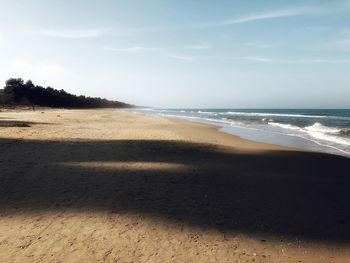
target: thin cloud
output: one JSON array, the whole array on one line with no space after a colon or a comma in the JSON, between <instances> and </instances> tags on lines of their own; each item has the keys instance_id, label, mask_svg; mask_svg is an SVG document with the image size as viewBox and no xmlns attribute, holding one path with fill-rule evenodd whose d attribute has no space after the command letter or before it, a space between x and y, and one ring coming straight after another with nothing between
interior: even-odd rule
<instances>
[{"instance_id":1,"label":"thin cloud","mask_svg":"<svg viewBox=\"0 0 350 263\"><path fill-rule=\"evenodd\" d=\"M338 31L338 34L341 36L346 38L350 36L350 29L346 28L347 29L342 29Z\"/></svg>"},{"instance_id":2,"label":"thin cloud","mask_svg":"<svg viewBox=\"0 0 350 263\"><path fill-rule=\"evenodd\" d=\"M329 44L330 47L338 50L345 51L350 51L350 37L349 39L345 39L339 40L334 41Z\"/></svg>"},{"instance_id":3,"label":"thin cloud","mask_svg":"<svg viewBox=\"0 0 350 263\"><path fill-rule=\"evenodd\" d=\"M199 50L206 50L211 48L210 45L206 44L202 44L198 45L195 45L184 47L184 49L188 49Z\"/></svg>"},{"instance_id":4,"label":"thin cloud","mask_svg":"<svg viewBox=\"0 0 350 263\"><path fill-rule=\"evenodd\" d=\"M338 2L334 1L335 2L330 2L324 5L312 6L308 6L285 9L266 11L268 12L254 14L232 19L224 21L220 24L225 25L230 25L244 23L252 22L262 20L281 18L293 17L305 15L316 15L327 14L337 12L344 12L350 8L350 1L342 1ZM319 27L316 29L321 29Z\"/></svg>"},{"instance_id":5,"label":"thin cloud","mask_svg":"<svg viewBox=\"0 0 350 263\"><path fill-rule=\"evenodd\" d=\"M0 46L3 42L3 35L0 31Z\"/></svg>"},{"instance_id":6,"label":"thin cloud","mask_svg":"<svg viewBox=\"0 0 350 263\"><path fill-rule=\"evenodd\" d=\"M153 27L138 28L130 29L136 32L147 31L171 31L175 30L198 29L203 29L215 27L229 26L232 25L246 23L261 20L288 17L304 15L310 13L316 13L316 10L312 11L308 9L289 9L285 10L279 10L262 13L240 17L225 20L221 21L216 21L205 23L192 24L175 26L171 27L157 27L151 28Z\"/></svg>"},{"instance_id":7,"label":"thin cloud","mask_svg":"<svg viewBox=\"0 0 350 263\"><path fill-rule=\"evenodd\" d=\"M309 31L320 32L326 31L330 29L330 27L326 26L309 26L304 28Z\"/></svg>"},{"instance_id":8,"label":"thin cloud","mask_svg":"<svg viewBox=\"0 0 350 263\"><path fill-rule=\"evenodd\" d=\"M210 46L206 44L201 44L199 45L180 46L176 47L177 46L171 47L172 46L158 47L138 46L123 47L119 48L107 46L102 47L104 50L111 51L119 53L134 53L145 52L164 51L179 50L183 49L190 50L205 50L210 48Z\"/></svg>"},{"instance_id":9,"label":"thin cloud","mask_svg":"<svg viewBox=\"0 0 350 263\"><path fill-rule=\"evenodd\" d=\"M103 35L112 30L110 29L112 28L92 28L88 29L43 29L39 30L29 31L29 33L39 36L50 37L55 38L74 39L95 38Z\"/></svg>"},{"instance_id":10,"label":"thin cloud","mask_svg":"<svg viewBox=\"0 0 350 263\"><path fill-rule=\"evenodd\" d=\"M267 43L261 42L248 42L244 43L245 46L254 48L261 49L275 48L280 47L284 45L284 42L280 41L276 42Z\"/></svg>"},{"instance_id":11,"label":"thin cloud","mask_svg":"<svg viewBox=\"0 0 350 263\"><path fill-rule=\"evenodd\" d=\"M168 54L167 56L170 58L181 60L190 61L194 61L195 59L194 57L185 55L173 54Z\"/></svg>"},{"instance_id":12,"label":"thin cloud","mask_svg":"<svg viewBox=\"0 0 350 263\"><path fill-rule=\"evenodd\" d=\"M296 16L309 15L323 14L335 12L339 12L339 10L343 10L345 8L343 6L339 7L330 6L326 6L312 7L301 7L285 9L271 10L254 14L244 15L246 16L237 17L219 21L215 21L204 23L190 24L171 26L157 26L139 27L129 28L125 27L115 28L113 33L121 36L125 36L143 33L158 32L170 31L203 29L229 26L233 25L265 20L269 20L281 18L296 17Z\"/></svg>"},{"instance_id":13,"label":"thin cloud","mask_svg":"<svg viewBox=\"0 0 350 263\"><path fill-rule=\"evenodd\" d=\"M230 25L244 23L256 21L260 20L264 20L277 18L290 17L303 15L311 13L312 13L316 12L309 9L287 9L285 10L279 10L263 13L252 15L250 15L238 18L232 19L222 22L223 25Z\"/></svg>"},{"instance_id":14,"label":"thin cloud","mask_svg":"<svg viewBox=\"0 0 350 263\"><path fill-rule=\"evenodd\" d=\"M259 62L266 62L270 63L275 62L277 61L269 58L261 57L241 57L239 58L233 58L236 59L245 60Z\"/></svg>"},{"instance_id":15,"label":"thin cloud","mask_svg":"<svg viewBox=\"0 0 350 263\"><path fill-rule=\"evenodd\" d=\"M281 18L293 17L305 15L311 15L320 14L333 11L335 10L311 7L305 7L303 8L295 8L275 10L254 14L229 19L222 21L218 21L209 23L205 23L186 26L188 27L182 27L188 29L205 28L227 26L233 25L253 22L263 20L267 20ZM172 29L180 29L179 28L169 28Z\"/></svg>"},{"instance_id":16,"label":"thin cloud","mask_svg":"<svg viewBox=\"0 0 350 263\"><path fill-rule=\"evenodd\" d=\"M264 57L240 57L236 58L232 58L238 60L243 60L255 62L268 63L290 64L316 64L321 63L319 64L326 63L334 64L339 63L350 63L350 60L344 59L322 59L324 58L318 59L297 59L293 60L287 59L279 59Z\"/></svg>"},{"instance_id":17,"label":"thin cloud","mask_svg":"<svg viewBox=\"0 0 350 263\"><path fill-rule=\"evenodd\" d=\"M346 52L350 52L350 38L346 38L342 39L332 40L330 41L321 43L318 47L313 48L313 50L318 51L335 51Z\"/></svg>"},{"instance_id":18,"label":"thin cloud","mask_svg":"<svg viewBox=\"0 0 350 263\"><path fill-rule=\"evenodd\" d=\"M153 47L135 46L128 47L118 48L113 47L105 46L102 48L108 51L111 51L121 53L133 53L149 51L155 51L166 50L170 48L158 47Z\"/></svg>"},{"instance_id":19,"label":"thin cloud","mask_svg":"<svg viewBox=\"0 0 350 263\"><path fill-rule=\"evenodd\" d=\"M112 34L118 36L129 36L146 33L185 30L207 29L209 28L222 27L247 23L259 21L308 15L319 15L338 12L343 12L349 8L349 5L345 4L348 2L332 3L316 6L304 6L284 9L270 10L263 12L252 14L248 14L244 16L230 18L225 20L199 23L195 24L187 24L168 26L154 26L132 27L125 27L121 26L113 28ZM49 36L72 38L95 37L103 34L112 29L109 28L96 28L98 29L76 30L46 30L40 33Z\"/></svg>"}]
</instances>

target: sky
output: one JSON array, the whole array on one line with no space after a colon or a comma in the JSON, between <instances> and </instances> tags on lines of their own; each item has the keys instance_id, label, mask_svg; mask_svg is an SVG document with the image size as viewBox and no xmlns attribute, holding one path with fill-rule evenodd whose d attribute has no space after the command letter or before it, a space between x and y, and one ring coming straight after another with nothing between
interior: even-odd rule
<instances>
[{"instance_id":1,"label":"sky","mask_svg":"<svg viewBox=\"0 0 350 263\"><path fill-rule=\"evenodd\" d=\"M350 0L269 1L253 0L248 1L164 0L93 1L63 0L0 0L0 82L2 87L9 77L20 77L25 80L30 79L36 84L65 90L74 94L104 97L137 105L166 108L350 108Z\"/></svg>"}]
</instances>

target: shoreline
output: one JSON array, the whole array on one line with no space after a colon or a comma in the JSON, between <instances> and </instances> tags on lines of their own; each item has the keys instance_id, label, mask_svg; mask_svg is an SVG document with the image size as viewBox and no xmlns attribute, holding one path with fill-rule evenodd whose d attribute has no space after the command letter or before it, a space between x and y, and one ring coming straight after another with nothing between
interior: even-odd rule
<instances>
[{"instance_id":1,"label":"shoreline","mask_svg":"<svg viewBox=\"0 0 350 263\"><path fill-rule=\"evenodd\" d=\"M347 158L329 154L302 151L291 148L250 141L220 131L213 125L182 120L107 109L87 110L50 110L34 112L0 112L0 123L25 123L29 126L0 127L0 182L0 262L18 262L28 260L39 262L99 261L202 262L243 262L247 261L266 262L343 262L350 257L350 224L346 217L350 214L348 190L350 179L344 173L350 164Z\"/></svg>"},{"instance_id":2,"label":"shoreline","mask_svg":"<svg viewBox=\"0 0 350 263\"><path fill-rule=\"evenodd\" d=\"M230 135L237 139L244 141L258 144L262 144L271 147L278 147L278 149L289 151L300 151L321 153L323 152L312 151L312 150L295 147L282 145L281 144L269 143L262 141L252 139L248 139L241 136L240 135L226 130L224 126L220 126L219 124L214 124L216 123L207 121L209 122L204 121L187 119L179 117L161 116L159 117L168 118L174 120L179 120L192 123L198 123L206 125L210 127L210 126L215 127L217 132ZM142 114L144 113L140 113L134 112L136 114ZM328 154L330 153L325 153Z\"/></svg>"},{"instance_id":3,"label":"shoreline","mask_svg":"<svg viewBox=\"0 0 350 263\"><path fill-rule=\"evenodd\" d=\"M271 130L271 126L267 126L260 124L251 125L230 122L226 117L225 120L214 118L210 116L196 116L200 113L208 113L218 115L210 112L197 111L197 115L193 115L193 110L188 113L183 110L177 110L177 112L173 110L169 110L169 113L163 113L168 110L158 110L150 111L146 109L137 111L131 109L130 112L140 113L153 116L158 116L181 119L197 123L204 123L217 126L221 132L228 133L246 140L275 145L306 151L324 153L350 158L350 152L333 145L327 144L325 142L319 141L313 138L309 138L299 134L288 133L284 130ZM296 130L296 127L292 128Z\"/></svg>"}]
</instances>

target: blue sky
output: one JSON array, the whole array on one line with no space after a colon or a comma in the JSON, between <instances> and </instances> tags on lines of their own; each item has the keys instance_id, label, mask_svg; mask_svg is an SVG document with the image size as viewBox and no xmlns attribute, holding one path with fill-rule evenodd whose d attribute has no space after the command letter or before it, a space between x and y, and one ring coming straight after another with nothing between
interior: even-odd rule
<instances>
[{"instance_id":1,"label":"blue sky","mask_svg":"<svg viewBox=\"0 0 350 263\"><path fill-rule=\"evenodd\" d=\"M189 1L146 0L142 1L50 1L0 0L0 82L4 83L9 77L21 77L42 85L66 90L73 93L105 97L140 105L160 107L220 107L243 108L350 108L350 0L314 1Z\"/></svg>"}]
</instances>

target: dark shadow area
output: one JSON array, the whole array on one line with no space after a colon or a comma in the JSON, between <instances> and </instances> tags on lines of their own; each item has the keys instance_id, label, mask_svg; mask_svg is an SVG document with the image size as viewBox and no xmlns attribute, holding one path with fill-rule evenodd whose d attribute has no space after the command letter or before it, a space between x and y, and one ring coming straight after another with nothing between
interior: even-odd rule
<instances>
[{"instance_id":1,"label":"dark shadow area","mask_svg":"<svg viewBox=\"0 0 350 263\"><path fill-rule=\"evenodd\" d=\"M69 209L91 209L107 211L111 213L138 213L186 223L206 229L214 229L226 232L241 232L253 234L266 234L280 238L295 238L346 243L350 241L350 204L349 179L350 159L326 154L299 152L275 151L259 153L234 153L228 148L221 148L211 145L195 144L173 141L142 140L51 142L0 139L0 208L3 213L14 213L18 210ZM135 169L131 166L125 169L98 167L69 166L70 162L81 162L93 164L97 162L120 163L130 162L167 163L183 165L188 168L184 170L168 169L154 169L150 166L146 169Z\"/></svg>"},{"instance_id":2,"label":"dark shadow area","mask_svg":"<svg viewBox=\"0 0 350 263\"><path fill-rule=\"evenodd\" d=\"M42 124L47 124L49 123L35 122L20 121L8 120L0 120L0 127L29 127L33 125Z\"/></svg>"}]
</instances>

